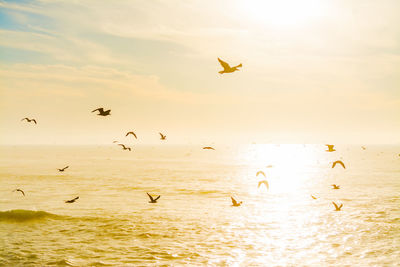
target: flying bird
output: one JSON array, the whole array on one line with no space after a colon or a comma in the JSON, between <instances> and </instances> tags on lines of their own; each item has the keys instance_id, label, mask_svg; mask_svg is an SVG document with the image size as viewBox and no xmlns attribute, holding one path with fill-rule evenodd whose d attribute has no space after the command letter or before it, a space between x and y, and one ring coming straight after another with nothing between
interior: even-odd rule
<instances>
[{"instance_id":1,"label":"flying bird","mask_svg":"<svg viewBox=\"0 0 400 267\"><path fill-rule=\"evenodd\" d=\"M340 206L339 206L334 202L331 203L335 206L335 211L340 211L343 205L344 204L340 204Z\"/></svg>"},{"instance_id":2,"label":"flying bird","mask_svg":"<svg viewBox=\"0 0 400 267\"><path fill-rule=\"evenodd\" d=\"M232 204L232 206L238 207L239 206L242 204L242 201L238 202L231 196Z\"/></svg>"},{"instance_id":3,"label":"flying bird","mask_svg":"<svg viewBox=\"0 0 400 267\"><path fill-rule=\"evenodd\" d=\"M335 184L330 185L333 186L333 189L340 189L340 186Z\"/></svg>"},{"instance_id":4,"label":"flying bird","mask_svg":"<svg viewBox=\"0 0 400 267\"><path fill-rule=\"evenodd\" d=\"M366 150L366 147L365 146L361 146L362 149L365 150Z\"/></svg>"},{"instance_id":5,"label":"flying bird","mask_svg":"<svg viewBox=\"0 0 400 267\"><path fill-rule=\"evenodd\" d=\"M70 200L66 200L65 203L73 203L80 198L79 197L78 195L76 198L75 196L75 198Z\"/></svg>"},{"instance_id":6,"label":"flying bird","mask_svg":"<svg viewBox=\"0 0 400 267\"><path fill-rule=\"evenodd\" d=\"M203 149L214 150L216 150L212 147L208 147L210 146L206 147L203 147Z\"/></svg>"},{"instance_id":7,"label":"flying bird","mask_svg":"<svg viewBox=\"0 0 400 267\"><path fill-rule=\"evenodd\" d=\"M221 65L224 69L221 71L219 71L220 74L227 73L231 73L237 71L239 71L238 67L242 67L242 64L237 65L237 66L232 67L231 68L229 64L223 61L219 58L218 59L218 60Z\"/></svg>"},{"instance_id":8,"label":"flying bird","mask_svg":"<svg viewBox=\"0 0 400 267\"><path fill-rule=\"evenodd\" d=\"M110 114L111 110L106 110L106 112L103 108L99 108L94 110L93 109L92 113L96 111L100 111L99 112L97 115L101 116L105 116L112 115Z\"/></svg>"},{"instance_id":9,"label":"flying bird","mask_svg":"<svg viewBox=\"0 0 400 267\"><path fill-rule=\"evenodd\" d=\"M259 181L258 184L258 188L263 184L265 184L266 188L269 189L269 185L267 181L265 180L261 180L263 181Z\"/></svg>"},{"instance_id":10,"label":"flying bird","mask_svg":"<svg viewBox=\"0 0 400 267\"><path fill-rule=\"evenodd\" d=\"M123 150L127 150L131 151L131 148L129 147L127 147L123 144L119 144L117 145L122 146Z\"/></svg>"},{"instance_id":11,"label":"flying bird","mask_svg":"<svg viewBox=\"0 0 400 267\"><path fill-rule=\"evenodd\" d=\"M150 200L149 203L157 203L157 200L162 196L159 195L158 197L154 198L148 193L147 192L145 193L149 196Z\"/></svg>"},{"instance_id":12,"label":"flying bird","mask_svg":"<svg viewBox=\"0 0 400 267\"><path fill-rule=\"evenodd\" d=\"M310 196L314 199L316 199L318 198L312 195Z\"/></svg>"},{"instance_id":13,"label":"flying bird","mask_svg":"<svg viewBox=\"0 0 400 267\"><path fill-rule=\"evenodd\" d=\"M36 125L37 123L38 122L34 119L30 119L26 117L26 118L21 119L21 121L26 120L27 122L31 122L32 120Z\"/></svg>"},{"instance_id":14,"label":"flying bird","mask_svg":"<svg viewBox=\"0 0 400 267\"><path fill-rule=\"evenodd\" d=\"M120 142L116 140L114 141L113 142L113 143L117 143Z\"/></svg>"},{"instance_id":15,"label":"flying bird","mask_svg":"<svg viewBox=\"0 0 400 267\"><path fill-rule=\"evenodd\" d=\"M66 169L70 167L68 166L65 167L61 169L58 169L59 172L64 172L65 170Z\"/></svg>"},{"instance_id":16,"label":"flying bird","mask_svg":"<svg viewBox=\"0 0 400 267\"><path fill-rule=\"evenodd\" d=\"M136 134L132 131L131 131L127 133L126 134L127 137L129 134L133 135L137 140L137 138Z\"/></svg>"},{"instance_id":17,"label":"flying bird","mask_svg":"<svg viewBox=\"0 0 400 267\"><path fill-rule=\"evenodd\" d=\"M343 162L339 160L334 162L333 161L332 168L333 168L337 165L335 164L339 164L345 169L346 168Z\"/></svg>"},{"instance_id":18,"label":"flying bird","mask_svg":"<svg viewBox=\"0 0 400 267\"><path fill-rule=\"evenodd\" d=\"M261 174L265 177L266 177L265 173L262 171L258 171L256 174L257 177L260 173Z\"/></svg>"},{"instance_id":19,"label":"flying bird","mask_svg":"<svg viewBox=\"0 0 400 267\"><path fill-rule=\"evenodd\" d=\"M334 149L334 145L332 145L326 144L327 148L328 146L328 150L325 151L327 152L333 152L337 150Z\"/></svg>"},{"instance_id":20,"label":"flying bird","mask_svg":"<svg viewBox=\"0 0 400 267\"><path fill-rule=\"evenodd\" d=\"M18 191L20 192L24 195L22 196L25 196L25 194L23 190L21 189L16 189L12 191L14 192Z\"/></svg>"},{"instance_id":21,"label":"flying bird","mask_svg":"<svg viewBox=\"0 0 400 267\"><path fill-rule=\"evenodd\" d=\"M162 140L166 140L166 135L164 135L161 133L159 133L161 137L159 138Z\"/></svg>"}]
</instances>

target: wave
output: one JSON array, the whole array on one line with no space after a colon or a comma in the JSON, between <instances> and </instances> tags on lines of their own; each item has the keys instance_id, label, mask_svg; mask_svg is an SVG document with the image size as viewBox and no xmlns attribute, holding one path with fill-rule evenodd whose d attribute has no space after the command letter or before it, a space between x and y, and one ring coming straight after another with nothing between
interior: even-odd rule
<instances>
[{"instance_id":1,"label":"wave","mask_svg":"<svg viewBox=\"0 0 400 267\"><path fill-rule=\"evenodd\" d=\"M36 220L40 220L48 218L59 219L57 218L62 218L62 216L43 211L24 210L18 209L17 210L1 211L0 212L0 221L11 221L20 222Z\"/></svg>"}]
</instances>

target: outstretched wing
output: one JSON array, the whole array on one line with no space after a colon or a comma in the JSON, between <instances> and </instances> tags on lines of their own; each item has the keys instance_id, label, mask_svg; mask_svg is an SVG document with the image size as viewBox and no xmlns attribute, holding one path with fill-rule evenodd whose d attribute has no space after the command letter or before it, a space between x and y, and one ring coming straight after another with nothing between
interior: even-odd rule
<instances>
[{"instance_id":1,"label":"outstretched wing","mask_svg":"<svg viewBox=\"0 0 400 267\"><path fill-rule=\"evenodd\" d=\"M151 201L154 201L153 197L148 193L146 191L146 193L149 197Z\"/></svg>"},{"instance_id":2,"label":"outstretched wing","mask_svg":"<svg viewBox=\"0 0 400 267\"><path fill-rule=\"evenodd\" d=\"M266 188L269 189L269 185L267 181L265 180L261 181L258 183L258 188L263 184L265 184Z\"/></svg>"},{"instance_id":3,"label":"outstretched wing","mask_svg":"<svg viewBox=\"0 0 400 267\"><path fill-rule=\"evenodd\" d=\"M125 150L125 145L123 144L118 144L118 145L123 147Z\"/></svg>"},{"instance_id":4,"label":"outstretched wing","mask_svg":"<svg viewBox=\"0 0 400 267\"><path fill-rule=\"evenodd\" d=\"M75 201L79 199L79 196L77 196L77 197L72 200Z\"/></svg>"},{"instance_id":5,"label":"outstretched wing","mask_svg":"<svg viewBox=\"0 0 400 267\"><path fill-rule=\"evenodd\" d=\"M159 195L158 197L153 200L157 201L161 196Z\"/></svg>"},{"instance_id":6,"label":"outstretched wing","mask_svg":"<svg viewBox=\"0 0 400 267\"><path fill-rule=\"evenodd\" d=\"M339 207L339 209L341 209L343 205L342 203Z\"/></svg>"},{"instance_id":7,"label":"outstretched wing","mask_svg":"<svg viewBox=\"0 0 400 267\"><path fill-rule=\"evenodd\" d=\"M161 133L159 133L162 139L163 137L165 136Z\"/></svg>"},{"instance_id":8,"label":"outstretched wing","mask_svg":"<svg viewBox=\"0 0 400 267\"><path fill-rule=\"evenodd\" d=\"M237 205L237 201L232 197L231 196L232 203L233 205Z\"/></svg>"},{"instance_id":9,"label":"outstretched wing","mask_svg":"<svg viewBox=\"0 0 400 267\"><path fill-rule=\"evenodd\" d=\"M229 69L230 69L230 68L229 64L223 61L219 58L218 59L218 60L221 65L224 69L224 70Z\"/></svg>"},{"instance_id":10,"label":"outstretched wing","mask_svg":"<svg viewBox=\"0 0 400 267\"><path fill-rule=\"evenodd\" d=\"M36 125L37 123L38 122L34 119L30 120L33 121Z\"/></svg>"},{"instance_id":11,"label":"outstretched wing","mask_svg":"<svg viewBox=\"0 0 400 267\"><path fill-rule=\"evenodd\" d=\"M341 161L337 162L342 165L344 169L346 168L343 162Z\"/></svg>"},{"instance_id":12,"label":"outstretched wing","mask_svg":"<svg viewBox=\"0 0 400 267\"><path fill-rule=\"evenodd\" d=\"M265 177L266 177L265 173L262 171L258 171L256 174L257 177L260 173L261 174Z\"/></svg>"},{"instance_id":13,"label":"outstretched wing","mask_svg":"<svg viewBox=\"0 0 400 267\"><path fill-rule=\"evenodd\" d=\"M102 113L103 111L104 113L104 109L103 108L99 108L92 111L93 112L98 111Z\"/></svg>"},{"instance_id":14,"label":"outstretched wing","mask_svg":"<svg viewBox=\"0 0 400 267\"><path fill-rule=\"evenodd\" d=\"M29 121L29 119L28 118L24 118L22 119L21 120L21 121L25 120Z\"/></svg>"},{"instance_id":15,"label":"outstretched wing","mask_svg":"<svg viewBox=\"0 0 400 267\"><path fill-rule=\"evenodd\" d=\"M335 207L336 209L340 209L339 208L335 202L332 202L332 203Z\"/></svg>"}]
</instances>

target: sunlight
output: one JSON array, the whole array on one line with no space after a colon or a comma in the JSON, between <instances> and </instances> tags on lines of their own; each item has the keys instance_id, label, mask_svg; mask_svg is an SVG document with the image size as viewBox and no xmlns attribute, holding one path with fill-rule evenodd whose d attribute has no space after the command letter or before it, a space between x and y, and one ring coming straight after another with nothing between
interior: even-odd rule
<instances>
[{"instance_id":1,"label":"sunlight","mask_svg":"<svg viewBox=\"0 0 400 267\"><path fill-rule=\"evenodd\" d=\"M316 18L324 16L326 9L323 1L313 0L306 0L302 1L294 0L268 1L258 0L242 1L241 4L241 8L246 12L248 17L258 23L260 23L277 26L291 26L306 23Z\"/></svg>"}]
</instances>

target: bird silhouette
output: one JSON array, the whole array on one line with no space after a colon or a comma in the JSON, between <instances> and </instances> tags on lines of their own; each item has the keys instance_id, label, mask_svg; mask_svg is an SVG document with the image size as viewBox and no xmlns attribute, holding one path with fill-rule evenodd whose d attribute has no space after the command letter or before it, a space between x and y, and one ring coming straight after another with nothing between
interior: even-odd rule
<instances>
[{"instance_id":1,"label":"bird silhouette","mask_svg":"<svg viewBox=\"0 0 400 267\"><path fill-rule=\"evenodd\" d=\"M318 198L312 195L310 196L314 199L316 199Z\"/></svg>"},{"instance_id":2,"label":"bird silhouette","mask_svg":"<svg viewBox=\"0 0 400 267\"><path fill-rule=\"evenodd\" d=\"M256 174L257 177L260 173L261 174L265 177L266 177L265 173L262 171L258 171Z\"/></svg>"},{"instance_id":3,"label":"bird silhouette","mask_svg":"<svg viewBox=\"0 0 400 267\"><path fill-rule=\"evenodd\" d=\"M362 149L365 150L366 150L366 147L365 146L361 146Z\"/></svg>"},{"instance_id":4,"label":"bird silhouette","mask_svg":"<svg viewBox=\"0 0 400 267\"><path fill-rule=\"evenodd\" d=\"M131 151L131 148L129 147L127 147L123 144L119 144L117 145L122 146L123 150L127 150Z\"/></svg>"},{"instance_id":5,"label":"bird silhouette","mask_svg":"<svg viewBox=\"0 0 400 267\"><path fill-rule=\"evenodd\" d=\"M238 207L239 206L242 204L242 201L238 202L231 196L232 204L232 206Z\"/></svg>"},{"instance_id":6,"label":"bird silhouette","mask_svg":"<svg viewBox=\"0 0 400 267\"><path fill-rule=\"evenodd\" d=\"M73 203L80 198L79 197L78 195L76 198L75 196L75 198L70 200L66 200L65 203Z\"/></svg>"},{"instance_id":7,"label":"bird silhouette","mask_svg":"<svg viewBox=\"0 0 400 267\"><path fill-rule=\"evenodd\" d=\"M137 140L137 138L136 134L132 131L131 131L127 133L126 134L127 137L129 134L133 135Z\"/></svg>"},{"instance_id":8,"label":"bird silhouette","mask_svg":"<svg viewBox=\"0 0 400 267\"><path fill-rule=\"evenodd\" d=\"M106 112L103 108L99 108L94 110L93 109L92 113L96 111L98 111L100 112L96 115L101 116L105 116L112 115L110 114L111 110L106 110Z\"/></svg>"},{"instance_id":9,"label":"bird silhouette","mask_svg":"<svg viewBox=\"0 0 400 267\"><path fill-rule=\"evenodd\" d=\"M21 119L21 121L26 120L28 122L35 122L33 123L37 124L37 121L34 119L30 119L26 117L26 118Z\"/></svg>"},{"instance_id":10,"label":"bird silhouette","mask_svg":"<svg viewBox=\"0 0 400 267\"><path fill-rule=\"evenodd\" d=\"M229 64L223 61L219 58L218 59L219 62L223 68L223 70L218 72L221 74L226 73L231 73L237 71L239 71L238 67L242 67L242 64L237 65L237 66L232 67L231 68Z\"/></svg>"},{"instance_id":11,"label":"bird silhouette","mask_svg":"<svg viewBox=\"0 0 400 267\"><path fill-rule=\"evenodd\" d=\"M343 162L339 160L334 162L333 161L332 168L333 168L337 165L335 164L340 164L345 170L346 168Z\"/></svg>"},{"instance_id":12,"label":"bird silhouette","mask_svg":"<svg viewBox=\"0 0 400 267\"><path fill-rule=\"evenodd\" d=\"M13 190L13 192L17 192L17 191L22 193L24 197L25 195L25 194L23 190L18 188L18 189Z\"/></svg>"},{"instance_id":13,"label":"bird silhouette","mask_svg":"<svg viewBox=\"0 0 400 267\"><path fill-rule=\"evenodd\" d=\"M159 138L162 140L166 140L166 135L164 135L161 133L159 133L161 137Z\"/></svg>"},{"instance_id":14,"label":"bird silhouette","mask_svg":"<svg viewBox=\"0 0 400 267\"><path fill-rule=\"evenodd\" d=\"M265 184L266 188L269 189L269 185L267 181L265 180L261 180L263 181L259 181L258 184L258 188L263 184Z\"/></svg>"},{"instance_id":15,"label":"bird silhouette","mask_svg":"<svg viewBox=\"0 0 400 267\"><path fill-rule=\"evenodd\" d=\"M65 167L61 169L58 169L59 172L64 172L65 170L66 169L70 167L68 166Z\"/></svg>"},{"instance_id":16,"label":"bird silhouette","mask_svg":"<svg viewBox=\"0 0 400 267\"><path fill-rule=\"evenodd\" d=\"M148 193L147 192L145 193L149 196L150 200L149 203L157 203L157 200L162 196L159 195L158 197L154 198Z\"/></svg>"},{"instance_id":17,"label":"bird silhouette","mask_svg":"<svg viewBox=\"0 0 400 267\"><path fill-rule=\"evenodd\" d=\"M329 152L333 152L337 150L334 149L334 145L332 145L326 144L326 145L328 148L329 149L325 151Z\"/></svg>"},{"instance_id":18,"label":"bird silhouette","mask_svg":"<svg viewBox=\"0 0 400 267\"><path fill-rule=\"evenodd\" d=\"M334 187L331 189L340 189L340 186L335 184L330 185Z\"/></svg>"},{"instance_id":19,"label":"bird silhouette","mask_svg":"<svg viewBox=\"0 0 400 267\"><path fill-rule=\"evenodd\" d=\"M203 149L208 150L216 150L212 147L208 146L209 147L203 147Z\"/></svg>"},{"instance_id":20,"label":"bird silhouette","mask_svg":"<svg viewBox=\"0 0 400 267\"><path fill-rule=\"evenodd\" d=\"M340 211L343 206L343 204L339 204L341 205L339 206L334 202L331 203L335 206L335 211Z\"/></svg>"}]
</instances>

